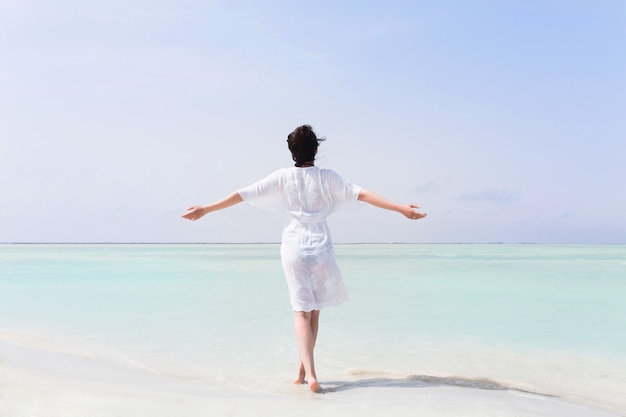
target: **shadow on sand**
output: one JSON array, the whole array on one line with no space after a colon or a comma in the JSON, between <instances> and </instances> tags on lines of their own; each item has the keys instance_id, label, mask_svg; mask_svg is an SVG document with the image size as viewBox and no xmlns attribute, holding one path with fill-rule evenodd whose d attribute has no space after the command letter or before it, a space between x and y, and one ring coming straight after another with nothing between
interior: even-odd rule
<instances>
[{"instance_id":1,"label":"shadow on sand","mask_svg":"<svg viewBox=\"0 0 626 417\"><path fill-rule=\"evenodd\" d=\"M459 377L442 377L423 375L412 375L404 378L391 378L381 377L361 379L352 381L325 381L323 384L324 392L338 392L362 388L413 388L443 386L448 386L485 390L498 391L508 391L547 397L558 398L558 396L530 391L501 384L492 380L477 378L476 379Z\"/></svg>"}]
</instances>

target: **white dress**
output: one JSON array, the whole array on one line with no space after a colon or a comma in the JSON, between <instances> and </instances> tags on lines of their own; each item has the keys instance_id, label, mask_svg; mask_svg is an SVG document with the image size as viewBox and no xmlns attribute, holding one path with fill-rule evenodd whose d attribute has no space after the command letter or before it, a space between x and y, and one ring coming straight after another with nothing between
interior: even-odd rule
<instances>
[{"instance_id":1,"label":"white dress","mask_svg":"<svg viewBox=\"0 0 626 417\"><path fill-rule=\"evenodd\" d=\"M330 234L326 221L326 217L341 207L344 202L357 201L361 188L344 180L334 171L313 166L300 168L294 167L281 169L245 188L237 190L241 197L255 206L283 213L286 218L280 251L283 268L289 289L291 303L294 311L305 311L320 310L325 307L338 305L348 300L348 292L336 262Z\"/></svg>"}]
</instances>

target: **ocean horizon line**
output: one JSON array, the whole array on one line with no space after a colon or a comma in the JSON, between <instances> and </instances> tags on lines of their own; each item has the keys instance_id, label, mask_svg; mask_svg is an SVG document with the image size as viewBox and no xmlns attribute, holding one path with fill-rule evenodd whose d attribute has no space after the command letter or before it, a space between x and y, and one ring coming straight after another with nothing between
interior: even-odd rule
<instances>
[{"instance_id":1,"label":"ocean horizon line","mask_svg":"<svg viewBox=\"0 0 626 417\"><path fill-rule=\"evenodd\" d=\"M0 245L276 245L281 243L280 241L270 242L179 242L131 241L40 241L9 241L0 243ZM501 241L495 242L382 242L372 241L370 242L334 242L334 246L347 245L544 245L548 246L565 245L577 246L592 245L604 246L619 245L625 245L626 243L558 243L553 242L549 243L541 242L505 242Z\"/></svg>"}]
</instances>

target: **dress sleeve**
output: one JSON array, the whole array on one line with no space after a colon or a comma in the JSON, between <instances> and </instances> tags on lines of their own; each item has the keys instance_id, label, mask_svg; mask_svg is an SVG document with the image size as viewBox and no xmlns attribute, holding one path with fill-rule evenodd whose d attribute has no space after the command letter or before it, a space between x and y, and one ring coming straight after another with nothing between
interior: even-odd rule
<instances>
[{"instance_id":1,"label":"dress sleeve","mask_svg":"<svg viewBox=\"0 0 626 417\"><path fill-rule=\"evenodd\" d=\"M246 187L242 188L237 191L244 201L248 202L252 205L259 208L280 213L284 213L286 209L282 194L280 189L281 179L280 171L277 171L264 178Z\"/></svg>"},{"instance_id":2,"label":"dress sleeve","mask_svg":"<svg viewBox=\"0 0 626 417\"><path fill-rule=\"evenodd\" d=\"M362 188L360 186L344 180L341 176L332 170L328 170L329 187L333 197L333 206L330 213L345 209L356 208L356 203Z\"/></svg>"}]
</instances>

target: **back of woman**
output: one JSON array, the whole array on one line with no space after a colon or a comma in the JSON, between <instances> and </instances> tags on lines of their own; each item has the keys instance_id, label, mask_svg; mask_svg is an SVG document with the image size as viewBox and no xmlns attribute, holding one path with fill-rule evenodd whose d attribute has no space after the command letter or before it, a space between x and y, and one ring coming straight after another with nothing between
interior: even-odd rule
<instances>
[{"instance_id":1,"label":"back of woman","mask_svg":"<svg viewBox=\"0 0 626 417\"><path fill-rule=\"evenodd\" d=\"M306 377L312 391L317 392L321 390L315 371L313 353L318 333L320 310L326 307L339 305L348 299L348 293L336 262L326 218L345 202L360 200L381 208L398 212L410 219L416 220L427 216L414 210L419 205L394 203L370 191L345 181L334 171L315 167L314 162L319 143L325 138L317 138L310 125L302 125L288 135L287 143L295 166L278 170L266 177L210 205L190 207L184 218L196 220L211 212L229 207L245 200L255 205L283 213L286 219L281 244L281 259L290 294L290 300L294 313L294 326L300 354L300 362L294 383L303 384Z\"/></svg>"}]
</instances>

